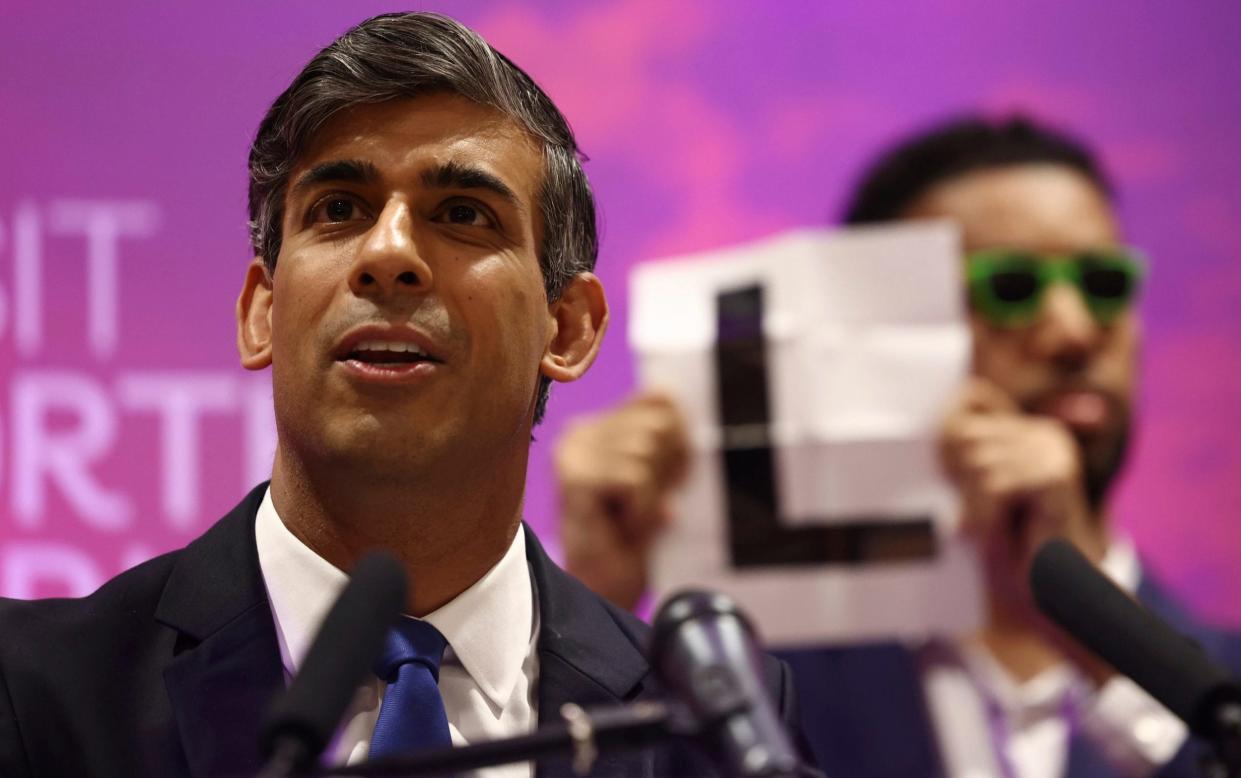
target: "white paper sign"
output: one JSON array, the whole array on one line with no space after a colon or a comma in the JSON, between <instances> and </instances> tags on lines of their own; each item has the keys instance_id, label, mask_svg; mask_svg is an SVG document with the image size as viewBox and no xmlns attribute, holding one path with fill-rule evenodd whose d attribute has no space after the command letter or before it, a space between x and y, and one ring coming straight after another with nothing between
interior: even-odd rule
<instances>
[{"instance_id":1,"label":"white paper sign","mask_svg":"<svg viewBox=\"0 0 1241 778\"><path fill-rule=\"evenodd\" d=\"M638 357L641 384L673 395L685 411L696 456L677 511L678 520L657 551L653 584L659 597L686 586L708 587L731 595L757 620L764 639L772 645L822 644L955 633L979 624L982 590L971 550L955 536L958 502L936 459L936 431L967 370L970 350L956 229L944 223L921 223L837 231L805 230L730 249L643 264L631 280L630 342Z\"/></svg>"}]
</instances>

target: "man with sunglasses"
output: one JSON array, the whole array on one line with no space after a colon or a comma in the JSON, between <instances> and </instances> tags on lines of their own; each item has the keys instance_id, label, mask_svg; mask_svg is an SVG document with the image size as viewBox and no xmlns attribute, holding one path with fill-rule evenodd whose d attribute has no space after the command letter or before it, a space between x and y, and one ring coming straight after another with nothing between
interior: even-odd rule
<instances>
[{"instance_id":1,"label":"man with sunglasses","mask_svg":"<svg viewBox=\"0 0 1241 778\"><path fill-rule=\"evenodd\" d=\"M803 724L827 775L1074 776L1197 775L1197 751L1180 722L1129 681L1073 647L1034 611L1026 582L1030 555L1048 537L1066 536L1128 591L1235 667L1241 667L1241 639L1198 626L1143 572L1131 544L1111 529L1107 500L1130 438L1139 329L1134 305L1145 270L1140 254L1123 243L1107 178L1088 150L1064 135L1021 118L997 123L965 118L904 141L879 159L866 173L845 215L848 225L931 218L954 220L962 230L974 352L972 374L943 422L942 461L962 497L962 527L980 546L988 592L985 625L975 634L919 646L894 644L800 651L788 655L803 704ZM562 528L567 567L603 595L631 608L645 588L649 550L660 528L673 519L666 500L683 475L689 450L677 409L665 398L642 394L609 413L576 423L558 444L556 460L562 500Z\"/></svg>"}]
</instances>

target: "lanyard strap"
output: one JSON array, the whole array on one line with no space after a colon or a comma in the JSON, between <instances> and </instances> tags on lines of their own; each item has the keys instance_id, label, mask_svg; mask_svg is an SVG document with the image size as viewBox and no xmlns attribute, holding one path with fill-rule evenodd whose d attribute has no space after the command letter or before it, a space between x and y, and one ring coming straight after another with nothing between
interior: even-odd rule
<instances>
[{"instance_id":1,"label":"lanyard strap","mask_svg":"<svg viewBox=\"0 0 1241 778\"><path fill-rule=\"evenodd\" d=\"M1004 778L1021 778L1008 753L1008 748L1011 738L1011 729L1003 709L999 703L980 680L971 674L977 689L983 700L987 713L989 733L995 757ZM1058 716L1067 726L1067 734L1065 744L1066 759L1073 740L1079 730L1080 718L1078 700L1078 687L1072 683L1062 696Z\"/></svg>"}]
</instances>

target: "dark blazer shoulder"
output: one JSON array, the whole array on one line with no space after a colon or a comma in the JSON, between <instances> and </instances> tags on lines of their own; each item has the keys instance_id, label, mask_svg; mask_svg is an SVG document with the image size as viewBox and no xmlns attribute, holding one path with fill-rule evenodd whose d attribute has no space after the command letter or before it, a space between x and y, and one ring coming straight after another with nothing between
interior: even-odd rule
<instances>
[{"instance_id":1,"label":"dark blazer shoulder","mask_svg":"<svg viewBox=\"0 0 1241 778\"><path fill-rule=\"evenodd\" d=\"M563 578L563 585L571 587L576 590L576 598L582 602L588 601L603 612L620 633L624 635L627 643L645 656L651 635L651 626L633 613L617 606L592 591L575 577L557 566L557 570Z\"/></svg>"},{"instance_id":2,"label":"dark blazer shoulder","mask_svg":"<svg viewBox=\"0 0 1241 778\"><path fill-rule=\"evenodd\" d=\"M27 652L35 655L41 665L48 664L47 650L61 649L66 652L94 653L106 649L111 640L89 641L87 637L97 631L109 638L116 635L115 629L126 624L149 624L158 610L168 584L185 557L193 564L196 557L216 558L218 549L224 547L248 549L243 532L252 533L254 515L265 488L264 483L250 493L240 504L187 546L152 558L120 573L84 597L29 600L0 599L0 633L10 639L0 640L0 657ZM236 578L245 571L223 569L215 575Z\"/></svg>"},{"instance_id":3,"label":"dark blazer shoulder","mask_svg":"<svg viewBox=\"0 0 1241 778\"><path fill-rule=\"evenodd\" d=\"M5 674L11 693L16 695L27 688L34 688L54 699L53 691L71 692L53 678L98 671L113 676L131 666L144 647L165 630L152 621L152 616L179 553L174 551L149 560L116 576L91 594L80 598L59 598L25 601L0 599L0 670Z\"/></svg>"},{"instance_id":4,"label":"dark blazer shoulder","mask_svg":"<svg viewBox=\"0 0 1241 778\"><path fill-rule=\"evenodd\" d=\"M763 678L766 687L780 710L795 702L793 693L792 672L787 662L772 654L764 652L761 656ZM632 644L645 653L649 646L652 630L651 625L636 616L632 612L618 607L591 592L591 597L596 597L611 616L617 625L629 638ZM585 587L574 579L579 586Z\"/></svg>"},{"instance_id":5,"label":"dark blazer shoulder","mask_svg":"<svg viewBox=\"0 0 1241 778\"><path fill-rule=\"evenodd\" d=\"M247 612L258 613L255 603L265 603L253 537L253 518L265 484L186 548L164 554L124 571L87 596L28 601L0 600L0 775L92 775L187 774L181 713L170 697L169 669L194 662L195 649L214 629ZM269 615L264 613L258 628L263 646L278 671L274 632ZM244 718L234 708L229 720ZM194 690L200 702L209 696Z\"/></svg>"},{"instance_id":6,"label":"dark blazer shoulder","mask_svg":"<svg viewBox=\"0 0 1241 778\"><path fill-rule=\"evenodd\" d=\"M652 627L629 611L616 606L588 589L585 585L554 563L543 549L534 533L526 528L527 553L539 592L541 618L544 623L544 637L550 637L555 645L567 634L605 656L622 654L630 660L635 681L642 681L650 672L647 657ZM762 656L762 669L768 690L782 707L788 702L792 702L790 672L786 663L765 652ZM624 637L626 648L622 652L615 642L617 635Z\"/></svg>"},{"instance_id":7,"label":"dark blazer shoulder","mask_svg":"<svg viewBox=\"0 0 1241 778\"><path fill-rule=\"evenodd\" d=\"M160 693L159 680L146 672L172 653L176 635L150 618L177 556L175 552L151 560L121 574L87 597L0 602L0 739L0 775L112 774L112 768L78 760L105 758L99 744L110 736L120 743L133 741L127 730L136 729L145 716L126 701L150 700Z\"/></svg>"},{"instance_id":8,"label":"dark blazer shoulder","mask_svg":"<svg viewBox=\"0 0 1241 778\"><path fill-rule=\"evenodd\" d=\"M90 627L92 623L110 623L117 619L125 620L153 611L169 575L181 551L177 550L155 557L123 572L101 585L95 592L82 597L27 600L0 599L0 633L13 636L22 635L22 640L0 641L0 652L16 647L20 643L27 643L35 631L47 630L53 632L69 630L73 632Z\"/></svg>"},{"instance_id":9,"label":"dark blazer shoulder","mask_svg":"<svg viewBox=\"0 0 1241 778\"><path fill-rule=\"evenodd\" d=\"M789 697L792 688L791 681L792 674L787 662L775 655L764 651L760 656L763 679L767 688L779 706L783 706ZM633 645L645 653L648 649L651 640L652 626L625 609L620 608L599 597L600 602L610 613L620 629L629 637Z\"/></svg>"},{"instance_id":10,"label":"dark blazer shoulder","mask_svg":"<svg viewBox=\"0 0 1241 778\"><path fill-rule=\"evenodd\" d=\"M539 701L540 718L546 722L568 701L583 705L614 705L664 697L664 692L646 657L652 628L631 613L604 600L558 566L547 556L534 533L526 528L527 556L538 593L540 616L539 652L540 662ZM705 762L697 749L671 747L628 756L607 757L595 770L601 776L717 775L716 770ZM808 759L809 753L800 734L800 724L791 676L786 664L769 655L763 655L763 681L784 722ZM539 778L568 773L540 767Z\"/></svg>"},{"instance_id":11,"label":"dark blazer shoulder","mask_svg":"<svg viewBox=\"0 0 1241 778\"><path fill-rule=\"evenodd\" d=\"M1137 592L1137 600L1179 632L1195 642L1212 658L1223 665L1236 677L1241 677L1241 634L1236 629L1207 624L1192 613L1188 607L1149 572L1149 565L1142 563L1143 572ZM1188 778L1201 774L1201 761L1208 753L1205 746L1197 739L1189 738L1174 757L1155 773L1156 778ZM1104 773L1099 769L1091 769L1091 760L1096 758L1095 749L1081 747L1070 750L1070 778L1084 778Z\"/></svg>"},{"instance_id":12,"label":"dark blazer shoulder","mask_svg":"<svg viewBox=\"0 0 1241 778\"><path fill-rule=\"evenodd\" d=\"M1228 667L1234 674L1241 675L1241 632L1232 627L1209 624L1195 615L1155 577L1148 573L1144 573L1139 586L1137 595L1140 602L1175 629L1198 643L1211 656Z\"/></svg>"}]
</instances>

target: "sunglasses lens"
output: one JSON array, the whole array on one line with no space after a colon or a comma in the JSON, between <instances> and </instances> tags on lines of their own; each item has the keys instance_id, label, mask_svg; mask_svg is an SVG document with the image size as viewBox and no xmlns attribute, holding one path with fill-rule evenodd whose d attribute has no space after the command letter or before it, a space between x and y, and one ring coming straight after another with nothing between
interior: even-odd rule
<instances>
[{"instance_id":1,"label":"sunglasses lens","mask_svg":"<svg viewBox=\"0 0 1241 778\"><path fill-rule=\"evenodd\" d=\"M1018 252L999 251L995 252L981 252L970 257L968 263L968 272L971 288L971 299L974 309L998 326L1013 327L1024 325L1036 313L1044 283L1037 258Z\"/></svg>"},{"instance_id":2,"label":"sunglasses lens","mask_svg":"<svg viewBox=\"0 0 1241 778\"><path fill-rule=\"evenodd\" d=\"M1097 299L1116 302L1122 302L1131 297L1134 290L1133 275L1123 263L1116 261L1087 260L1082 263L1081 272L1081 287L1086 294Z\"/></svg>"},{"instance_id":3,"label":"sunglasses lens","mask_svg":"<svg viewBox=\"0 0 1241 778\"><path fill-rule=\"evenodd\" d=\"M1084 296L1097 320L1104 325L1109 324L1127 309L1136 295L1141 273L1141 266L1138 260L1127 255L1094 254L1081 257L1078 261L1078 272L1077 281Z\"/></svg>"},{"instance_id":4,"label":"sunglasses lens","mask_svg":"<svg viewBox=\"0 0 1241 778\"><path fill-rule=\"evenodd\" d=\"M992 293L999 302L1011 304L1026 302L1035 296L1040 288L1037 276L1030 270L1009 269L997 272L992 275L989 280Z\"/></svg>"}]
</instances>

